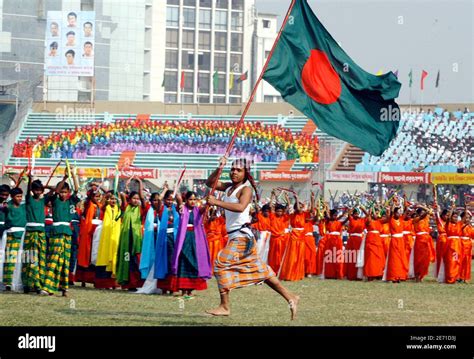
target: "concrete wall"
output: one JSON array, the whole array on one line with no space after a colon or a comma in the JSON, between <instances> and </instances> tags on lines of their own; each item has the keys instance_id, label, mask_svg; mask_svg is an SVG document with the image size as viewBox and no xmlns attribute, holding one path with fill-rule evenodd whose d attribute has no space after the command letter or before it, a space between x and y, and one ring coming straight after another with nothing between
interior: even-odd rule
<instances>
[{"instance_id":1,"label":"concrete wall","mask_svg":"<svg viewBox=\"0 0 474 359\"><path fill-rule=\"evenodd\" d=\"M161 102L150 102L146 101L140 102L112 101L96 101L94 105L94 109L96 113L106 112L115 113L127 113L134 114L139 113L162 114L177 114L183 109L184 113L188 113L210 115L240 115L244 108L245 104L228 105L224 104L195 104L189 105L169 104L165 104ZM287 103L275 103L271 104L259 103L253 103L250 108L248 114L251 115L268 115L275 116L279 114L288 115L292 110L295 116L302 116L301 112L297 111L293 106ZM56 112L56 108L62 108L65 106L82 109L91 107L91 103L65 102L46 102L46 112ZM474 112L474 104L441 104L440 106L451 111L459 109L463 110L467 107ZM43 112L45 105L41 102L36 102L33 107L33 112ZM427 105L422 107L426 110L430 108L434 109L436 105ZM413 106L413 110L418 109ZM403 108L407 105L401 105Z\"/></svg>"}]
</instances>

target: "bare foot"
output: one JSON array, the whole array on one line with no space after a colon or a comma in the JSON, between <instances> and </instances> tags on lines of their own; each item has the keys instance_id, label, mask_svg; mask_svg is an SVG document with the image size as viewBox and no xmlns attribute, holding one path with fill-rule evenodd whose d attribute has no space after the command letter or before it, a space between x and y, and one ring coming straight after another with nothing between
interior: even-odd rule
<instances>
[{"instance_id":1,"label":"bare foot","mask_svg":"<svg viewBox=\"0 0 474 359\"><path fill-rule=\"evenodd\" d=\"M293 320L296 318L297 310L298 305L300 298L299 296L294 296L293 298L288 301L291 313L291 320Z\"/></svg>"},{"instance_id":2,"label":"bare foot","mask_svg":"<svg viewBox=\"0 0 474 359\"><path fill-rule=\"evenodd\" d=\"M230 311L228 308L224 308L221 304L220 306L216 308L211 310L207 310L206 313L216 316L228 316L230 315Z\"/></svg>"}]
</instances>

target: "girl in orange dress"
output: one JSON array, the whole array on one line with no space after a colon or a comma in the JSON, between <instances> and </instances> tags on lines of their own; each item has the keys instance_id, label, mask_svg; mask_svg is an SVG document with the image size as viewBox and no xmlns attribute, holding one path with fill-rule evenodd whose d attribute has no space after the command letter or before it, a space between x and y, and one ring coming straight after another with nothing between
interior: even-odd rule
<instances>
[{"instance_id":1,"label":"girl in orange dress","mask_svg":"<svg viewBox=\"0 0 474 359\"><path fill-rule=\"evenodd\" d=\"M279 278L283 280L296 281L304 279L305 275L305 269L304 265L306 244L305 239L305 233L306 214L303 209L303 205L298 200L298 198L295 194L295 199L294 212L290 216L290 220L291 230L289 240L282 261Z\"/></svg>"},{"instance_id":2,"label":"girl in orange dress","mask_svg":"<svg viewBox=\"0 0 474 359\"><path fill-rule=\"evenodd\" d=\"M365 242L364 259L364 276L370 281L377 279L381 279L383 275L386 260L384 240L380 237L384 222L384 219L380 217L376 214L374 209L372 209L371 213L366 215L366 223L367 233Z\"/></svg>"},{"instance_id":3,"label":"girl in orange dress","mask_svg":"<svg viewBox=\"0 0 474 359\"><path fill-rule=\"evenodd\" d=\"M290 216L286 211L286 207L280 204L275 204L274 200L275 198L275 192L272 192L272 196L270 218L270 226L271 236L268 259L268 265L273 269L275 273L279 272L283 257L289 237Z\"/></svg>"},{"instance_id":4,"label":"girl in orange dress","mask_svg":"<svg viewBox=\"0 0 474 359\"><path fill-rule=\"evenodd\" d=\"M461 223L463 224L461 242L461 262L459 280L465 283L471 280L471 276L472 250L473 245L472 240L474 237L474 230L471 224L471 215L469 211L465 210L461 215Z\"/></svg>"},{"instance_id":5,"label":"girl in orange dress","mask_svg":"<svg viewBox=\"0 0 474 359\"><path fill-rule=\"evenodd\" d=\"M403 235L405 242L406 255L407 257L409 271L408 272L407 279L409 278L411 279L415 277L414 270L414 254L413 250L415 241L414 228L412 216L413 216L413 210L405 207L405 212L401 219L402 226L403 230Z\"/></svg>"},{"instance_id":6,"label":"girl in orange dress","mask_svg":"<svg viewBox=\"0 0 474 359\"><path fill-rule=\"evenodd\" d=\"M384 280L398 283L407 279L408 271L408 260L406 247L406 243L403 232L403 225L400 213L400 207L395 207L390 214L391 242L390 243L384 275Z\"/></svg>"},{"instance_id":7,"label":"girl in orange dress","mask_svg":"<svg viewBox=\"0 0 474 359\"><path fill-rule=\"evenodd\" d=\"M357 258L357 254L361 249L361 245L363 241L365 226L366 219L360 217L359 209L355 208L352 212L352 216L351 214L348 218L348 230L349 236L345 250L347 254L345 257L346 261L344 264L344 274L348 280L355 280L362 279L357 276L358 272L358 268L356 266Z\"/></svg>"},{"instance_id":8,"label":"girl in orange dress","mask_svg":"<svg viewBox=\"0 0 474 359\"><path fill-rule=\"evenodd\" d=\"M446 246L447 238L446 227L448 219L448 210L446 209L439 213L438 207L435 201L435 220L438 232L438 236L436 242L436 257L435 276L439 282L443 283L445 279L444 276L445 270L444 259L444 255Z\"/></svg>"},{"instance_id":9,"label":"girl in orange dress","mask_svg":"<svg viewBox=\"0 0 474 359\"><path fill-rule=\"evenodd\" d=\"M340 220L342 216L338 217L337 209L331 209L329 216L325 221L326 223L327 237L324 250L323 277L327 279L343 279L344 275L344 259L342 235L342 230L343 224Z\"/></svg>"},{"instance_id":10,"label":"girl in orange dress","mask_svg":"<svg viewBox=\"0 0 474 359\"><path fill-rule=\"evenodd\" d=\"M459 214L457 211L453 211L449 218L446 228L447 238L446 245L443 258L445 271L444 275L445 283L452 284L458 280L460 272L461 258L461 238L463 234L462 231L463 224L459 220Z\"/></svg>"},{"instance_id":11,"label":"girl in orange dress","mask_svg":"<svg viewBox=\"0 0 474 359\"><path fill-rule=\"evenodd\" d=\"M305 266L305 274L308 278L317 273L317 265L316 261L317 251L315 240L313 233L314 217L311 216L312 210L306 213L305 230L305 263L304 268Z\"/></svg>"},{"instance_id":12,"label":"girl in orange dress","mask_svg":"<svg viewBox=\"0 0 474 359\"><path fill-rule=\"evenodd\" d=\"M324 220L320 218L317 222L318 227L319 231L319 241L317 246L316 261L316 274L322 278L323 276L324 252L326 240L326 224Z\"/></svg>"},{"instance_id":13,"label":"girl in orange dress","mask_svg":"<svg viewBox=\"0 0 474 359\"><path fill-rule=\"evenodd\" d=\"M214 264L219 252L223 249L222 242L222 217L218 217L216 209L212 208L209 212L209 220L204 222L204 227L209 248L210 259L211 271L213 271Z\"/></svg>"},{"instance_id":14,"label":"girl in orange dress","mask_svg":"<svg viewBox=\"0 0 474 359\"><path fill-rule=\"evenodd\" d=\"M270 227L271 229L270 212L270 206L267 204L265 204L260 211L257 205L257 211L255 215L254 220L255 221L252 225L253 228L258 231L257 246L257 251L260 258L263 262L268 263L268 255L271 236Z\"/></svg>"},{"instance_id":15,"label":"girl in orange dress","mask_svg":"<svg viewBox=\"0 0 474 359\"><path fill-rule=\"evenodd\" d=\"M435 250L432 238L430 234L431 229L429 224L430 218L428 208L421 207L416 210L416 216L413 220L416 237L414 248L414 273L417 282L421 282L426 275L428 275L430 263L435 261Z\"/></svg>"}]
</instances>

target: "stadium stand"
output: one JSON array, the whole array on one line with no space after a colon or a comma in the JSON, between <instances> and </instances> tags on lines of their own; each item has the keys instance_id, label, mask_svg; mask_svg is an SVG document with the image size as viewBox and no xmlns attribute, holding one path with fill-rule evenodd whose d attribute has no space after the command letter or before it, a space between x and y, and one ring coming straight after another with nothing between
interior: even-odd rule
<instances>
[{"instance_id":1,"label":"stadium stand","mask_svg":"<svg viewBox=\"0 0 474 359\"><path fill-rule=\"evenodd\" d=\"M465 109L465 112L457 111L450 113L440 108L436 108L433 112L403 113L402 119L397 136L382 156L378 157L365 153L362 158L362 162L356 166L356 171L362 171L375 172L379 171L402 172L416 171L425 172L461 172L466 171L474 165L474 114Z\"/></svg>"},{"instance_id":2,"label":"stadium stand","mask_svg":"<svg viewBox=\"0 0 474 359\"><path fill-rule=\"evenodd\" d=\"M35 148L36 166L53 166L59 158L70 158L80 167L112 167L118 163L121 151L137 151L132 165L138 168L180 168L184 162L191 168L204 169L212 169L220 155L224 152L238 117L234 116L199 116L114 114L58 115L46 113L30 113L27 117L7 164L12 165L26 165L34 145L41 144ZM329 137L314 128L309 130L308 119L304 117L293 117L289 122L287 117L279 116L266 117L262 116L253 116L246 118L245 128L238 137L233 155L238 156L245 156L252 152L257 165L257 170L275 170L281 161L294 159L293 171L305 169L307 165L318 161L318 136ZM169 152L174 154L170 160Z\"/></svg>"}]
</instances>

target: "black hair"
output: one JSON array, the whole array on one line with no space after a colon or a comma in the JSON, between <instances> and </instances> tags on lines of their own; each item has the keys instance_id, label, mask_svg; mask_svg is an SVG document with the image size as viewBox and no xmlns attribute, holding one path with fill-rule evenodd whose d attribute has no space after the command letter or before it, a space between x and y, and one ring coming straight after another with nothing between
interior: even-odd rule
<instances>
[{"instance_id":1,"label":"black hair","mask_svg":"<svg viewBox=\"0 0 474 359\"><path fill-rule=\"evenodd\" d=\"M70 189L70 187L68 183L66 182L64 182L63 185L62 189L65 189L69 191Z\"/></svg>"},{"instance_id":2,"label":"black hair","mask_svg":"<svg viewBox=\"0 0 474 359\"><path fill-rule=\"evenodd\" d=\"M51 22L50 27L53 25L55 25L59 27L58 23L56 22Z\"/></svg>"},{"instance_id":3,"label":"black hair","mask_svg":"<svg viewBox=\"0 0 474 359\"><path fill-rule=\"evenodd\" d=\"M56 42L52 42L50 45L50 49L52 49L53 48L58 49L58 43Z\"/></svg>"},{"instance_id":4,"label":"black hair","mask_svg":"<svg viewBox=\"0 0 474 359\"><path fill-rule=\"evenodd\" d=\"M16 187L10 190L10 196L13 197L19 194L23 194L23 190L21 188L17 187Z\"/></svg>"},{"instance_id":5,"label":"black hair","mask_svg":"<svg viewBox=\"0 0 474 359\"><path fill-rule=\"evenodd\" d=\"M174 192L171 190L167 190L165 193L164 198L165 200L169 197L173 195Z\"/></svg>"},{"instance_id":6,"label":"black hair","mask_svg":"<svg viewBox=\"0 0 474 359\"><path fill-rule=\"evenodd\" d=\"M75 57L75 52L72 50L68 50L65 54L66 57L68 54L72 54L73 57Z\"/></svg>"},{"instance_id":7,"label":"black hair","mask_svg":"<svg viewBox=\"0 0 474 359\"><path fill-rule=\"evenodd\" d=\"M71 35L75 36L75 32L74 31L70 31L65 35L67 36Z\"/></svg>"},{"instance_id":8,"label":"black hair","mask_svg":"<svg viewBox=\"0 0 474 359\"><path fill-rule=\"evenodd\" d=\"M441 216L444 216L448 214L448 210L446 209L445 209L441 212Z\"/></svg>"},{"instance_id":9,"label":"black hair","mask_svg":"<svg viewBox=\"0 0 474 359\"><path fill-rule=\"evenodd\" d=\"M132 191L132 193L131 191L128 197L129 202L134 196L140 194L136 191Z\"/></svg>"},{"instance_id":10,"label":"black hair","mask_svg":"<svg viewBox=\"0 0 474 359\"><path fill-rule=\"evenodd\" d=\"M270 205L268 204L264 204L266 205L262 206L261 211L269 211L270 209Z\"/></svg>"},{"instance_id":11,"label":"black hair","mask_svg":"<svg viewBox=\"0 0 474 359\"><path fill-rule=\"evenodd\" d=\"M275 210L285 210L286 208L287 207L281 204L277 203L275 206Z\"/></svg>"},{"instance_id":12,"label":"black hair","mask_svg":"<svg viewBox=\"0 0 474 359\"><path fill-rule=\"evenodd\" d=\"M335 215L335 213L336 215L338 211L335 209L331 209L330 211L330 215L331 217Z\"/></svg>"},{"instance_id":13,"label":"black hair","mask_svg":"<svg viewBox=\"0 0 474 359\"><path fill-rule=\"evenodd\" d=\"M157 192L155 192L151 194L150 198L150 202L154 200L155 197L159 197L159 193Z\"/></svg>"},{"instance_id":14,"label":"black hair","mask_svg":"<svg viewBox=\"0 0 474 359\"><path fill-rule=\"evenodd\" d=\"M416 210L416 214L421 215L423 213L423 209L421 208L417 208Z\"/></svg>"},{"instance_id":15,"label":"black hair","mask_svg":"<svg viewBox=\"0 0 474 359\"><path fill-rule=\"evenodd\" d=\"M185 199L188 200L194 195L196 198L197 196L197 194L196 193L192 191L188 191L185 196Z\"/></svg>"},{"instance_id":16,"label":"black hair","mask_svg":"<svg viewBox=\"0 0 474 359\"><path fill-rule=\"evenodd\" d=\"M0 185L0 193L6 192L10 193L11 188L10 187L9 185L3 184L5 185Z\"/></svg>"},{"instance_id":17,"label":"black hair","mask_svg":"<svg viewBox=\"0 0 474 359\"><path fill-rule=\"evenodd\" d=\"M90 44L92 46L94 45L90 42L88 41L84 43L84 46L88 44Z\"/></svg>"},{"instance_id":18,"label":"black hair","mask_svg":"<svg viewBox=\"0 0 474 359\"><path fill-rule=\"evenodd\" d=\"M86 24L90 24L92 28L93 26L94 25L90 22L85 22L83 25L84 28Z\"/></svg>"},{"instance_id":19,"label":"black hair","mask_svg":"<svg viewBox=\"0 0 474 359\"><path fill-rule=\"evenodd\" d=\"M41 181L40 180L36 180L31 183L31 189L34 190L44 190L44 187Z\"/></svg>"},{"instance_id":20,"label":"black hair","mask_svg":"<svg viewBox=\"0 0 474 359\"><path fill-rule=\"evenodd\" d=\"M74 16L77 20L77 14L75 12L72 12L68 13L67 17L72 16Z\"/></svg>"}]
</instances>

